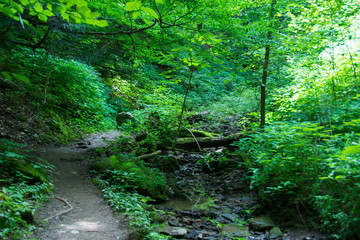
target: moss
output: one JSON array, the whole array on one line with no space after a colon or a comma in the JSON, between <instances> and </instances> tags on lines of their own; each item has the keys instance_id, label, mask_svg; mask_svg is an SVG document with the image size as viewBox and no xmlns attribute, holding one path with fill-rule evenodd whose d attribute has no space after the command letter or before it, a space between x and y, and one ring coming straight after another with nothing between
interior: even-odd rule
<instances>
[{"instance_id":1,"label":"moss","mask_svg":"<svg viewBox=\"0 0 360 240\"><path fill-rule=\"evenodd\" d=\"M195 137L208 137L213 138L211 137L216 137L221 136L218 134L209 132L198 130L194 130L190 129L190 131L186 129L181 129L179 138L180 137L183 138L193 138L192 133ZM190 133L191 130L192 134Z\"/></svg>"},{"instance_id":2,"label":"moss","mask_svg":"<svg viewBox=\"0 0 360 240\"><path fill-rule=\"evenodd\" d=\"M114 168L112 167L109 159L107 158L108 159L104 159L100 161L95 162L91 164L91 169L96 171L103 172L107 172L105 171L110 170Z\"/></svg>"}]
</instances>

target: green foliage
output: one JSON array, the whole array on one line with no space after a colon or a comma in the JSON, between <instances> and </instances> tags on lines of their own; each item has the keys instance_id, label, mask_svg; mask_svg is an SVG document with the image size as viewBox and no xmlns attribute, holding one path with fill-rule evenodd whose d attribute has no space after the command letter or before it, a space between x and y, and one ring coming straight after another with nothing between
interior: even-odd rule
<instances>
[{"instance_id":1,"label":"green foliage","mask_svg":"<svg viewBox=\"0 0 360 240\"><path fill-rule=\"evenodd\" d=\"M1 139L0 142L0 172L1 176L0 181L0 186L2 189L0 193L0 237L4 239L21 239L25 233L34 228L31 226L34 222L33 214L38 203L46 200L54 185L48 182L45 170L50 170L52 166L40 159L29 155L24 145Z\"/></svg>"},{"instance_id":2,"label":"green foliage","mask_svg":"<svg viewBox=\"0 0 360 240\"><path fill-rule=\"evenodd\" d=\"M29 20L23 18L24 15L28 19L28 15L33 16L37 16L39 20L47 22L48 18L56 15L60 15L63 19L68 21L71 23L84 23L94 25L101 27L109 26L105 20L97 20L96 18L100 16L100 14L92 12L88 7L88 3L84 0L77 0L71 1L59 0L55 1L51 0L42 1L36 0L21 0L17 1L13 0L1 0L0 14L1 13L17 21L20 21L24 27L24 23L30 24Z\"/></svg>"},{"instance_id":3,"label":"green foliage","mask_svg":"<svg viewBox=\"0 0 360 240\"><path fill-rule=\"evenodd\" d=\"M179 118L181 111L181 98L174 99L170 96L165 95L166 91L164 87L160 87L154 91L154 94L148 94L142 97L143 102L142 105L145 109L137 110L132 112L135 120L132 122L126 123L120 128L123 130L134 135L136 140L135 145L131 145L129 150L134 152L134 154L139 155L155 151L158 148L167 148L172 147L178 128Z\"/></svg>"},{"instance_id":4,"label":"green foliage","mask_svg":"<svg viewBox=\"0 0 360 240\"><path fill-rule=\"evenodd\" d=\"M102 191L110 204L113 207L117 210L130 217L133 220L129 223L134 229L137 239L156 239L161 240L170 239L167 237L159 234L154 231L156 226L152 224L151 218L155 216L157 212L149 211L146 203L151 200L149 197L145 197L135 192L131 193L127 192L123 186L116 183L114 184L106 179L97 178L93 181L96 183L102 188Z\"/></svg>"},{"instance_id":5,"label":"green foliage","mask_svg":"<svg viewBox=\"0 0 360 240\"><path fill-rule=\"evenodd\" d=\"M305 123L299 124L283 123L273 124L265 129L264 133L253 134L251 138L244 138L239 141L239 151L246 155L247 159L245 163L252 173L251 180L252 187L259 189L262 197L266 200L270 200L275 195L285 195L291 198L301 198L307 201L307 196L311 193L313 184L317 181L318 175L325 170L321 161L328 156L328 150L322 142L329 137L326 131L322 132L323 128L315 123Z\"/></svg>"},{"instance_id":6,"label":"green foliage","mask_svg":"<svg viewBox=\"0 0 360 240\"><path fill-rule=\"evenodd\" d=\"M151 168L144 162L130 155L125 155L117 154L119 155L109 157L105 162L107 163L98 164L93 165L93 168L100 170L105 166L106 172L101 178L107 181L112 185L118 185L125 189L126 189L138 192L143 195L147 195L153 198L162 200L166 198L167 189L166 185L167 185L164 175L156 168Z\"/></svg>"},{"instance_id":7,"label":"green foliage","mask_svg":"<svg viewBox=\"0 0 360 240\"><path fill-rule=\"evenodd\" d=\"M348 236L355 236L359 237L360 233L357 226L360 224L360 202L358 198L354 197L360 194L359 185L360 187L360 166L358 161L360 154L360 145L358 141L358 137L354 134L345 134L346 145L338 152L327 159L327 166L330 171L328 175L323 174L314 189L316 196L316 204L320 211L323 221L325 230L332 231L336 230L336 232L339 237Z\"/></svg>"},{"instance_id":8,"label":"green foliage","mask_svg":"<svg viewBox=\"0 0 360 240\"><path fill-rule=\"evenodd\" d=\"M250 138L240 139L238 146L244 160L244 164L251 172L251 186L259 190L260 196L266 201L276 201L301 202L312 207L319 212L325 230L333 233L336 237L359 236L357 228L360 219L359 210L360 203L358 199L353 197L360 194L359 190L360 180L359 171L360 167L358 161L360 149L357 133L335 134L316 123L305 122L301 123L289 122L279 122L266 127L264 132L252 134Z\"/></svg>"},{"instance_id":9,"label":"green foliage","mask_svg":"<svg viewBox=\"0 0 360 240\"><path fill-rule=\"evenodd\" d=\"M25 50L21 51L14 51L12 56L8 60L9 72L13 72L17 69L23 69L19 73L29 79L29 83L22 85L21 91L13 92L13 95L25 95L25 100L15 104L30 104L26 101L30 101L34 108L38 108L38 118L42 119L45 128L48 135L40 138L48 139L52 139L59 142L68 142L77 138L85 132L93 132L99 130L106 130L114 128L115 124L115 102L109 101L111 94L111 90L105 85L97 72L91 66L72 60L66 60L48 55L42 52L35 55L28 51ZM15 84L21 84L13 77L11 77ZM116 96L117 99L122 96Z\"/></svg>"},{"instance_id":10,"label":"green foliage","mask_svg":"<svg viewBox=\"0 0 360 240\"><path fill-rule=\"evenodd\" d=\"M197 164L200 164L204 171L215 172L219 171L224 170L227 168L232 168L237 167L237 163L230 161L228 154L229 154L228 150L222 151L222 149L219 150L221 151L215 151L206 153L203 155L201 157L197 162Z\"/></svg>"},{"instance_id":11,"label":"green foliage","mask_svg":"<svg viewBox=\"0 0 360 240\"><path fill-rule=\"evenodd\" d=\"M22 150L24 145L12 142L8 140L4 139L0 139L0 148L3 152L0 152L0 161L1 165L0 169L1 173L1 181L3 186L9 184L13 183L26 182L48 182L48 180L45 171L51 169L52 167L51 165L39 158L32 156L27 153L26 149Z\"/></svg>"}]
</instances>

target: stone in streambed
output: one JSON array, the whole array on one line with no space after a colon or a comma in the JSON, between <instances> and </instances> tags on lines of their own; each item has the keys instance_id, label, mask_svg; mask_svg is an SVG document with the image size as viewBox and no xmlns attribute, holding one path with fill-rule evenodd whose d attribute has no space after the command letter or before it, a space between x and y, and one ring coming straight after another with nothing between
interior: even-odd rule
<instances>
[{"instance_id":1,"label":"stone in streambed","mask_svg":"<svg viewBox=\"0 0 360 240\"><path fill-rule=\"evenodd\" d=\"M272 219L271 218L267 216L265 216L261 217L253 218L249 219L249 223L252 229L259 231L262 231L269 230L276 226Z\"/></svg>"},{"instance_id":2,"label":"stone in streambed","mask_svg":"<svg viewBox=\"0 0 360 240\"><path fill-rule=\"evenodd\" d=\"M244 237L249 236L251 235L249 231L245 226L239 227L239 225L237 224L231 223L233 224L224 224L222 227L222 233L225 235L231 235L234 237Z\"/></svg>"},{"instance_id":3,"label":"stone in streambed","mask_svg":"<svg viewBox=\"0 0 360 240\"><path fill-rule=\"evenodd\" d=\"M274 239L282 237L282 233L280 229L281 228L275 227L271 229L269 234L269 238L272 239Z\"/></svg>"},{"instance_id":4,"label":"stone in streambed","mask_svg":"<svg viewBox=\"0 0 360 240\"><path fill-rule=\"evenodd\" d=\"M175 227L167 226L166 227L159 229L157 229L157 232L166 235L171 236L175 238L182 238L186 237L187 233L187 229L179 227Z\"/></svg>"},{"instance_id":5,"label":"stone in streambed","mask_svg":"<svg viewBox=\"0 0 360 240\"><path fill-rule=\"evenodd\" d=\"M168 220L168 224L171 226L176 227L179 225L179 220L175 218L172 218Z\"/></svg>"}]
</instances>

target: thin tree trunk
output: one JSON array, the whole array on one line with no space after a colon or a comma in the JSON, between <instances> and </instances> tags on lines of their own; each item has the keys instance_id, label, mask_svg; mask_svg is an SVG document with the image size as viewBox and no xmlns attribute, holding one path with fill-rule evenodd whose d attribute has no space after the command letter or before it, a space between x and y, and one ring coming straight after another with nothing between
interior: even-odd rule
<instances>
[{"instance_id":1,"label":"thin tree trunk","mask_svg":"<svg viewBox=\"0 0 360 240\"><path fill-rule=\"evenodd\" d=\"M188 84L185 95L183 102L181 113L180 117L179 118L178 128L175 136L173 149L174 149L176 144L177 144L177 138L179 134L181 126L182 126L183 115L185 110L185 106L189 91L190 91L191 83L194 71L194 66L192 64L192 57L190 52L190 64L191 62L190 69L191 71Z\"/></svg>"},{"instance_id":2,"label":"thin tree trunk","mask_svg":"<svg viewBox=\"0 0 360 240\"><path fill-rule=\"evenodd\" d=\"M263 128L265 124L265 119L266 109L265 111L266 105L266 86L268 73L267 68L268 70L270 51L270 45L268 44L265 48L265 57L263 67L263 71L261 87L261 91L260 108L260 115L261 119L260 123L260 127ZM268 41L271 37L271 34L269 31L268 36Z\"/></svg>"},{"instance_id":3,"label":"thin tree trunk","mask_svg":"<svg viewBox=\"0 0 360 240\"><path fill-rule=\"evenodd\" d=\"M272 38L272 34L271 30L268 30L267 39L267 44L265 47L265 54L264 59L263 70L261 86L261 90L260 109L260 127L263 128L266 122L265 120L266 108L266 86L267 82L268 70L270 58L270 43ZM272 0L271 4L269 18L270 16L270 21L274 19L274 14L275 10L276 0ZM268 27L272 28L272 24Z\"/></svg>"}]
</instances>

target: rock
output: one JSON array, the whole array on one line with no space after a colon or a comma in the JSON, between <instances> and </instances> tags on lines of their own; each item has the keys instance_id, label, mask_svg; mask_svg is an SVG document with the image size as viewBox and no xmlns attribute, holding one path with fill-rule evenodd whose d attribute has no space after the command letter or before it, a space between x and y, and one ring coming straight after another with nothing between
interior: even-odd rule
<instances>
[{"instance_id":1,"label":"rock","mask_svg":"<svg viewBox=\"0 0 360 240\"><path fill-rule=\"evenodd\" d=\"M192 230L186 237L186 238L191 239L196 239L197 235L197 231L196 230Z\"/></svg>"},{"instance_id":2,"label":"rock","mask_svg":"<svg viewBox=\"0 0 360 240\"><path fill-rule=\"evenodd\" d=\"M129 112L120 112L117 114L116 121L118 126L120 126L128 120L134 119L133 115Z\"/></svg>"},{"instance_id":3,"label":"rock","mask_svg":"<svg viewBox=\"0 0 360 240\"><path fill-rule=\"evenodd\" d=\"M165 228L157 229L157 233L158 232L165 235L171 236L175 238L182 238L186 237L187 233L187 229L179 227L175 227L167 226Z\"/></svg>"},{"instance_id":4,"label":"rock","mask_svg":"<svg viewBox=\"0 0 360 240\"><path fill-rule=\"evenodd\" d=\"M232 223L230 224L224 224L222 227L222 233L225 235L231 235L234 237L244 237L249 236L251 235L248 229L244 226L240 226L237 224Z\"/></svg>"},{"instance_id":5,"label":"rock","mask_svg":"<svg viewBox=\"0 0 360 240\"><path fill-rule=\"evenodd\" d=\"M283 234L282 233L280 229L281 228L275 227L271 229L269 234L269 238L272 239L278 238L282 237Z\"/></svg>"},{"instance_id":6,"label":"rock","mask_svg":"<svg viewBox=\"0 0 360 240\"><path fill-rule=\"evenodd\" d=\"M173 219L169 219L168 222L169 225L175 227L179 225L179 220L175 218L171 218Z\"/></svg>"},{"instance_id":7,"label":"rock","mask_svg":"<svg viewBox=\"0 0 360 240\"><path fill-rule=\"evenodd\" d=\"M162 223L166 221L166 215L161 213L158 213L158 211L154 217L152 217L153 222L158 223Z\"/></svg>"},{"instance_id":8,"label":"rock","mask_svg":"<svg viewBox=\"0 0 360 240\"><path fill-rule=\"evenodd\" d=\"M276 226L272 219L271 218L267 216L265 216L261 217L253 218L249 219L249 223L252 229L259 231L262 231L269 230Z\"/></svg>"},{"instance_id":9,"label":"rock","mask_svg":"<svg viewBox=\"0 0 360 240\"><path fill-rule=\"evenodd\" d=\"M230 221L234 221L239 217L235 214L222 214L222 218L223 217L228 220Z\"/></svg>"}]
</instances>

